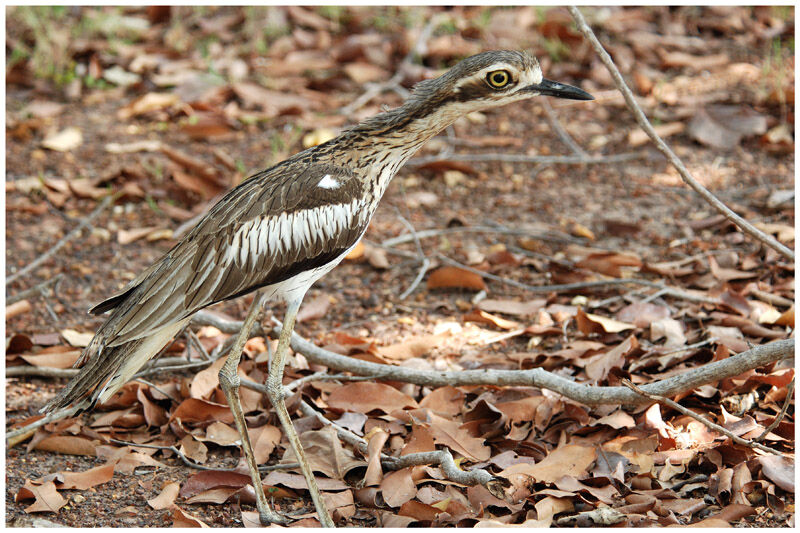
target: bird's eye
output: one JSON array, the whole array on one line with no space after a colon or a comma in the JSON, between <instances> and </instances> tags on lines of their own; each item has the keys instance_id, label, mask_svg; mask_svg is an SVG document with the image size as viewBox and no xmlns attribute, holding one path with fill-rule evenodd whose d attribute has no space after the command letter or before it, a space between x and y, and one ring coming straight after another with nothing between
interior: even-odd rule
<instances>
[{"instance_id":1,"label":"bird's eye","mask_svg":"<svg viewBox=\"0 0 800 533\"><path fill-rule=\"evenodd\" d=\"M511 79L510 73L506 70L499 70L488 73L486 79L488 83L492 88L499 89L504 87L508 85Z\"/></svg>"}]
</instances>

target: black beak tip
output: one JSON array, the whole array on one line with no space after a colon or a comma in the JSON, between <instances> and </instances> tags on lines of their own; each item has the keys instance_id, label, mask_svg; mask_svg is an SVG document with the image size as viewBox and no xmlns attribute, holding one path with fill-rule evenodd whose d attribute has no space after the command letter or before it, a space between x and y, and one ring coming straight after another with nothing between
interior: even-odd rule
<instances>
[{"instance_id":1,"label":"black beak tip","mask_svg":"<svg viewBox=\"0 0 800 533\"><path fill-rule=\"evenodd\" d=\"M587 101L594 100L593 96L587 92L577 87L552 81L553 80L543 79L539 84L530 86L530 89L544 95L568 99Z\"/></svg>"}]
</instances>

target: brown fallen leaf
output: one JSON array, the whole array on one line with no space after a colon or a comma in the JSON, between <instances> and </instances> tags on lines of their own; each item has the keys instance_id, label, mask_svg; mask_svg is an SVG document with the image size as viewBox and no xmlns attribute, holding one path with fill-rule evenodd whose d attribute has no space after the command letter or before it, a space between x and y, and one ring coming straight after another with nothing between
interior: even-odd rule
<instances>
[{"instance_id":1,"label":"brown fallen leaf","mask_svg":"<svg viewBox=\"0 0 800 533\"><path fill-rule=\"evenodd\" d=\"M481 276L473 272L456 267L450 266L446 266L437 269L432 272L428 278L427 283L428 289L455 288L460 288L479 291L488 289Z\"/></svg>"},{"instance_id":2,"label":"brown fallen leaf","mask_svg":"<svg viewBox=\"0 0 800 533\"><path fill-rule=\"evenodd\" d=\"M684 122L672 122L654 126L656 133L662 138L666 138L683 132L686 126ZM649 136L640 128L637 129L630 132L628 136L628 142L630 146L635 147L645 144L649 141Z\"/></svg>"},{"instance_id":3,"label":"brown fallen leaf","mask_svg":"<svg viewBox=\"0 0 800 533\"><path fill-rule=\"evenodd\" d=\"M508 320L479 309L463 315L462 319L466 322L468 321L494 325L495 326L502 329L511 330L519 327L519 322Z\"/></svg>"},{"instance_id":4,"label":"brown fallen leaf","mask_svg":"<svg viewBox=\"0 0 800 533\"><path fill-rule=\"evenodd\" d=\"M769 455L757 457L759 462L761 463L763 475L773 482L779 487L784 490L794 493L795 489L795 462L781 456Z\"/></svg>"},{"instance_id":5,"label":"brown fallen leaf","mask_svg":"<svg viewBox=\"0 0 800 533\"><path fill-rule=\"evenodd\" d=\"M366 382L357 382L345 385L334 390L326 400L329 407L343 411L353 411L366 414L374 410L380 410L388 414L393 411L409 407L414 408L419 406L413 398L386 384Z\"/></svg>"},{"instance_id":6,"label":"brown fallen leaf","mask_svg":"<svg viewBox=\"0 0 800 533\"><path fill-rule=\"evenodd\" d=\"M33 447L33 449L55 452L60 454L69 455L75 455L96 456L96 449L99 441L87 439L83 437L68 435L51 435L39 441Z\"/></svg>"},{"instance_id":7,"label":"brown fallen leaf","mask_svg":"<svg viewBox=\"0 0 800 533\"><path fill-rule=\"evenodd\" d=\"M174 181L181 187L187 190L198 194L205 199L210 199L215 197L221 193L226 189L225 185L220 183L216 180L212 180L200 175L196 175L192 173L187 173L177 169L174 169L171 174Z\"/></svg>"},{"instance_id":8,"label":"brown fallen leaf","mask_svg":"<svg viewBox=\"0 0 800 533\"><path fill-rule=\"evenodd\" d=\"M5 315L7 319L30 312L32 309L32 304L26 299L24 299L7 306Z\"/></svg>"},{"instance_id":9,"label":"brown fallen leaf","mask_svg":"<svg viewBox=\"0 0 800 533\"><path fill-rule=\"evenodd\" d=\"M205 470L196 473L188 478L179 491L179 497L187 499L204 492L212 489L223 488L232 488L237 490L252 482L249 475L231 471L211 470Z\"/></svg>"},{"instance_id":10,"label":"brown fallen leaf","mask_svg":"<svg viewBox=\"0 0 800 533\"><path fill-rule=\"evenodd\" d=\"M362 486L372 486L379 485L383 478L383 473L380 458L381 450L389 437L389 433L381 428L376 428L367 436L368 444L368 463Z\"/></svg>"},{"instance_id":11,"label":"brown fallen leaf","mask_svg":"<svg viewBox=\"0 0 800 533\"><path fill-rule=\"evenodd\" d=\"M321 472L332 479L343 480L349 472L357 468L365 467L365 461L356 458L351 449L343 447L338 435L332 426L325 426L319 430L306 431L299 436L309 463L313 471ZM297 461L293 450L290 446L282 458L281 463L292 463Z\"/></svg>"},{"instance_id":12,"label":"brown fallen leaf","mask_svg":"<svg viewBox=\"0 0 800 533\"><path fill-rule=\"evenodd\" d=\"M128 230L120 229L117 233L117 242L122 245L126 245L146 237L155 231L162 229L157 227L147 227L143 228L136 228Z\"/></svg>"},{"instance_id":13,"label":"brown fallen leaf","mask_svg":"<svg viewBox=\"0 0 800 533\"><path fill-rule=\"evenodd\" d=\"M587 469L595 461L597 453L596 449L573 444L567 444L550 452L542 461L534 465L523 463L516 464L500 472L498 476L508 479L514 483L513 478L526 477L542 483L552 483L565 476L579 478L587 475Z\"/></svg>"},{"instance_id":14,"label":"brown fallen leaf","mask_svg":"<svg viewBox=\"0 0 800 533\"><path fill-rule=\"evenodd\" d=\"M183 437L180 442L179 450L187 457L197 463L202 464L206 462L208 449L204 443L195 439L190 434Z\"/></svg>"},{"instance_id":15,"label":"brown fallen leaf","mask_svg":"<svg viewBox=\"0 0 800 533\"><path fill-rule=\"evenodd\" d=\"M594 314L586 313L579 308L575 317L578 328L583 334L588 335L592 333L617 333L629 329L635 329L635 325Z\"/></svg>"},{"instance_id":16,"label":"brown fallen leaf","mask_svg":"<svg viewBox=\"0 0 800 533\"><path fill-rule=\"evenodd\" d=\"M430 335L418 336L402 342L388 346L378 347L377 350L378 354L384 357L396 360L404 360L415 357L419 357L427 353L433 348L439 345L446 339L452 335L449 330L441 333Z\"/></svg>"},{"instance_id":17,"label":"brown fallen leaf","mask_svg":"<svg viewBox=\"0 0 800 533\"><path fill-rule=\"evenodd\" d=\"M112 460L100 466L89 469L82 472L58 472L57 479L59 489L69 489L86 490L90 488L107 482L111 480L115 469L116 461Z\"/></svg>"},{"instance_id":18,"label":"brown fallen leaf","mask_svg":"<svg viewBox=\"0 0 800 533\"><path fill-rule=\"evenodd\" d=\"M49 481L39 485L27 481L17 494L14 500L17 502L29 499L35 499L34 503L24 509L28 513L45 512L50 512L57 513L59 509L69 502L57 492L54 481Z\"/></svg>"},{"instance_id":19,"label":"brown fallen leaf","mask_svg":"<svg viewBox=\"0 0 800 533\"><path fill-rule=\"evenodd\" d=\"M219 404L196 398L188 398L179 405L172 414L171 420L179 419L183 422L203 422L218 421L229 424L233 422L233 416L227 405Z\"/></svg>"},{"instance_id":20,"label":"brown fallen leaf","mask_svg":"<svg viewBox=\"0 0 800 533\"><path fill-rule=\"evenodd\" d=\"M65 329L60 331L61 336L72 346L79 347L86 347L95 335L88 332L83 333L70 329Z\"/></svg>"},{"instance_id":21,"label":"brown fallen leaf","mask_svg":"<svg viewBox=\"0 0 800 533\"><path fill-rule=\"evenodd\" d=\"M173 512L172 517L173 520L172 527L177 528L208 528L209 526L199 519L182 510L174 504L171 508Z\"/></svg>"},{"instance_id":22,"label":"brown fallen leaf","mask_svg":"<svg viewBox=\"0 0 800 533\"><path fill-rule=\"evenodd\" d=\"M178 495L180 488L180 484L177 482L169 482L164 486L159 494L155 497L147 500L148 505L156 510L166 509L171 507Z\"/></svg>"},{"instance_id":23,"label":"brown fallen leaf","mask_svg":"<svg viewBox=\"0 0 800 533\"><path fill-rule=\"evenodd\" d=\"M21 354L20 357L33 366L42 367L58 368L62 369L71 368L80 357L81 351L70 347L60 346L56 346L43 350L39 353L35 355ZM58 348L58 350L54 350L51 348Z\"/></svg>"},{"instance_id":24,"label":"brown fallen leaf","mask_svg":"<svg viewBox=\"0 0 800 533\"><path fill-rule=\"evenodd\" d=\"M70 151L75 149L81 145L83 141L82 131L76 127L70 127L58 132L56 132L47 136L42 142L42 147L55 151L64 152Z\"/></svg>"},{"instance_id":25,"label":"brown fallen leaf","mask_svg":"<svg viewBox=\"0 0 800 533\"><path fill-rule=\"evenodd\" d=\"M458 422L446 419L430 412L429 417L430 423L427 428L435 443L444 445L474 462L488 460L491 455L491 448L485 444L484 439L474 437Z\"/></svg>"},{"instance_id":26,"label":"brown fallen leaf","mask_svg":"<svg viewBox=\"0 0 800 533\"><path fill-rule=\"evenodd\" d=\"M629 254L624 254L613 252L604 252L602 253L593 253L576 263L577 267L583 268L610 276L615 277L621 277L622 273L622 267L631 267L638 270L643 264L639 258Z\"/></svg>"},{"instance_id":27,"label":"brown fallen leaf","mask_svg":"<svg viewBox=\"0 0 800 533\"><path fill-rule=\"evenodd\" d=\"M265 425L255 428L249 428L248 431L254 452L257 464L262 464L266 463L272 453L281 440L282 434L280 429L271 425Z\"/></svg>"},{"instance_id":28,"label":"brown fallen leaf","mask_svg":"<svg viewBox=\"0 0 800 533\"><path fill-rule=\"evenodd\" d=\"M292 474L287 472L275 471L271 471L263 480L263 484L270 487L275 486L283 486L290 489L303 490L307 490L308 486L304 477L300 474ZM351 487L341 480L322 477L316 477L318 488L323 491L333 491L350 489ZM361 468L365 464L361 462Z\"/></svg>"},{"instance_id":29,"label":"brown fallen leaf","mask_svg":"<svg viewBox=\"0 0 800 533\"><path fill-rule=\"evenodd\" d=\"M119 109L117 113L117 117L122 120L126 120L130 118L152 112L169 108L178 104L180 101L179 97L173 93L154 93L152 92L135 99L125 106Z\"/></svg>"},{"instance_id":30,"label":"brown fallen leaf","mask_svg":"<svg viewBox=\"0 0 800 533\"><path fill-rule=\"evenodd\" d=\"M534 315L544 308L547 303L546 299L538 299L522 302L511 300L504 300L484 299L477 304L478 308L484 311L491 312L496 312L518 316L530 316Z\"/></svg>"},{"instance_id":31,"label":"brown fallen leaf","mask_svg":"<svg viewBox=\"0 0 800 533\"><path fill-rule=\"evenodd\" d=\"M305 321L314 320L324 317L330 307L331 301L331 297L325 293L318 296L303 303L303 304L296 316L296 322L300 323Z\"/></svg>"},{"instance_id":32,"label":"brown fallen leaf","mask_svg":"<svg viewBox=\"0 0 800 533\"><path fill-rule=\"evenodd\" d=\"M405 468L401 470L388 473L381 482L380 487L384 501L391 507L398 507L409 501L415 497L417 493L416 485L412 477L412 468Z\"/></svg>"}]
</instances>

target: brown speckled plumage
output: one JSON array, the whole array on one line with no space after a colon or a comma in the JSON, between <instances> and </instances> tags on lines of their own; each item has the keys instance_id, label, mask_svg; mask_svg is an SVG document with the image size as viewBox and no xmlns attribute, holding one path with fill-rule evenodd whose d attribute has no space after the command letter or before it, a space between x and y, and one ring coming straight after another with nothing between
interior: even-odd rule
<instances>
[{"instance_id":1,"label":"brown speckled plumage","mask_svg":"<svg viewBox=\"0 0 800 533\"><path fill-rule=\"evenodd\" d=\"M81 357L82 370L44 410L53 410L82 400L86 406L108 398L166 343L195 312L216 302L233 298L263 287L274 288L274 296L301 298L308 286L335 265L361 237L392 177L420 146L465 113L534 96L537 85L543 81L536 59L520 51L487 52L465 59L438 78L419 83L402 106L363 121L332 140L303 151L274 166L255 175L227 193L180 242L118 294L93 307L92 313L112 312ZM490 87L481 73L493 67L507 69L512 79L502 90Z\"/></svg>"}]
</instances>

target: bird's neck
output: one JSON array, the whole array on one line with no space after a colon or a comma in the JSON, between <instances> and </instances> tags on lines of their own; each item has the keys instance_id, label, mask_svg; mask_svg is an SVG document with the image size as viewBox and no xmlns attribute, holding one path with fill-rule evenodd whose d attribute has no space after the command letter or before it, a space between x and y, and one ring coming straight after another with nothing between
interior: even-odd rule
<instances>
[{"instance_id":1,"label":"bird's neck","mask_svg":"<svg viewBox=\"0 0 800 533\"><path fill-rule=\"evenodd\" d=\"M412 100L405 101L402 106L379 114L365 120L342 134L340 146L349 146L348 158L353 166L367 170L363 175L376 183L378 195L382 195L390 180L401 166L429 140L450 125L465 112L456 105L437 105L427 100Z\"/></svg>"}]
</instances>

